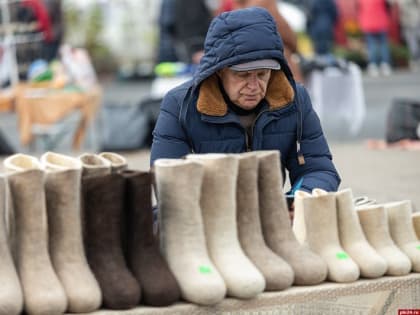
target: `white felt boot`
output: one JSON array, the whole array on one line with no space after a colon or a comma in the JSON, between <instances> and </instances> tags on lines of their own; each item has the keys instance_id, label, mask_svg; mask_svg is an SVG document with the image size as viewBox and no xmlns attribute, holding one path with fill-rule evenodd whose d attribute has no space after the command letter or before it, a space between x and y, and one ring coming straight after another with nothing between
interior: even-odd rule
<instances>
[{"instance_id":1,"label":"white felt boot","mask_svg":"<svg viewBox=\"0 0 420 315\"><path fill-rule=\"evenodd\" d=\"M79 160L65 155L48 152L41 156L41 162L46 171L45 185L49 230L49 250L54 268L64 287L68 300L68 311L76 313L92 312L100 307L102 301L100 287L88 265L85 254L82 236L81 213L81 176L82 166Z\"/></svg>"},{"instance_id":2,"label":"white felt boot","mask_svg":"<svg viewBox=\"0 0 420 315\"><path fill-rule=\"evenodd\" d=\"M266 281L266 291L276 290L274 291L282 290L292 285L294 278L294 272L290 265L267 246L265 241L263 235L259 210L258 189L258 160L255 151L236 155L233 155L239 159L239 169L237 181L237 218L239 241L245 253L255 265L263 275Z\"/></svg>"},{"instance_id":3,"label":"white felt boot","mask_svg":"<svg viewBox=\"0 0 420 315\"><path fill-rule=\"evenodd\" d=\"M27 155L17 154L7 158L4 162L5 169L9 172L8 179L13 200L13 206L16 219L16 264L23 291L25 312L30 315L34 314L39 315L61 314L66 310L67 300L64 290L52 266L48 250L48 229L44 187L45 175L41 165L37 159Z\"/></svg>"},{"instance_id":4,"label":"white felt boot","mask_svg":"<svg viewBox=\"0 0 420 315\"><path fill-rule=\"evenodd\" d=\"M371 278L375 278L383 276L387 269L387 264L386 262L367 241L360 224L353 202L353 195L351 189L345 189L336 193L338 226L340 243L344 249L357 264L359 266L362 277Z\"/></svg>"},{"instance_id":5,"label":"white felt boot","mask_svg":"<svg viewBox=\"0 0 420 315\"><path fill-rule=\"evenodd\" d=\"M204 173L201 200L201 204L206 238L210 256L220 272L227 286L227 294L230 296L244 299L251 298L264 291L265 287L265 279L248 257L244 253L239 243L236 216L236 185L238 170L238 159L232 156L221 154L205 154L201 155L188 155L187 159L200 162L204 167Z\"/></svg>"},{"instance_id":6,"label":"white felt boot","mask_svg":"<svg viewBox=\"0 0 420 315\"><path fill-rule=\"evenodd\" d=\"M159 214L161 251L166 260L180 287L183 299L197 304L210 305L220 302L226 294L226 286L221 276L209 257L207 249L200 203L201 188L204 171L203 166L192 161L171 159L160 159L154 162L155 174L155 180L157 189Z\"/></svg>"},{"instance_id":7,"label":"white felt boot","mask_svg":"<svg viewBox=\"0 0 420 315\"><path fill-rule=\"evenodd\" d=\"M420 272L420 243L418 240L413 226L411 217L412 213L412 207L410 199L402 201L384 204L386 210L388 215L388 219L389 229L391 237L397 246L410 258L412 265L412 270L415 272Z\"/></svg>"},{"instance_id":8,"label":"white felt boot","mask_svg":"<svg viewBox=\"0 0 420 315\"><path fill-rule=\"evenodd\" d=\"M286 199L282 189L283 183L280 166L280 157L278 151L256 151L258 162L258 191L261 223L265 241L270 248L278 255L288 262L294 272L294 283L298 285L314 285L324 281L327 275L327 268L326 264L320 257L298 242L292 230Z\"/></svg>"},{"instance_id":9,"label":"white felt boot","mask_svg":"<svg viewBox=\"0 0 420 315\"><path fill-rule=\"evenodd\" d=\"M322 257L327 264L328 268L328 280L336 282L352 282L357 280L360 274L359 267L344 250L341 246L339 240L337 221L337 214L335 194L326 192L319 189L314 189L312 196L300 198L299 194L296 196L299 202L295 203L295 208L299 214L298 219L304 219L300 226L304 226L303 231L295 230L298 239L303 243L308 245L310 249ZM299 218L300 214L303 217Z\"/></svg>"},{"instance_id":10,"label":"white felt boot","mask_svg":"<svg viewBox=\"0 0 420 315\"><path fill-rule=\"evenodd\" d=\"M393 241L390 235L388 223L387 213L383 205L366 205L368 206L357 207L357 213L364 233L368 241L375 250L386 260L388 268L387 269L386 274L392 276L400 276L408 274L412 268L410 260L396 245Z\"/></svg>"}]
</instances>

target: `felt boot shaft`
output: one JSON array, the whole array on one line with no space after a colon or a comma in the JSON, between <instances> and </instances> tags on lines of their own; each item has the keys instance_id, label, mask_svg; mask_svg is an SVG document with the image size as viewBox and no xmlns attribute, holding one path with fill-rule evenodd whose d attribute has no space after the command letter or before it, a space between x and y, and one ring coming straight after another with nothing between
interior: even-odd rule
<instances>
[{"instance_id":1,"label":"felt boot shaft","mask_svg":"<svg viewBox=\"0 0 420 315\"><path fill-rule=\"evenodd\" d=\"M296 206L302 206L306 235L302 242L308 244L309 248L322 257L327 264L328 268L328 280L336 282L352 282L357 280L360 274L358 266L344 250L341 246L339 241L337 221L337 214L335 194L315 189L312 196L303 198L301 203L296 204Z\"/></svg>"},{"instance_id":2,"label":"felt boot shaft","mask_svg":"<svg viewBox=\"0 0 420 315\"><path fill-rule=\"evenodd\" d=\"M103 303L107 308L116 309L128 309L133 307L139 303L140 299L140 287L137 281L127 267L123 253L121 236L123 228L122 221L124 201L124 179L118 174L109 174L105 175L91 176L83 178L82 182L85 217L87 259L91 268L99 283L103 296Z\"/></svg>"},{"instance_id":3,"label":"felt boot shaft","mask_svg":"<svg viewBox=\"0 0 420 315\"><path fill-rule=\"evenodd\" d=\"M294 274L292 269L289 264L271 250L266 244L263 235L259 211L258 196L258 160L255 152L239 154L239 169L238 171L236 199L237 203L237 214L238 234L240 243L245 253L264 276L266 283L265 291L276 290L282 290L292 285L294 278Z\"/></svg>"},{"instance_id":4,"label":"felt boot shaft","mask_svg":"<svg viewBox=\"0 0 420 315\"><path fill-rule=\"evenodd\" d=\"M218 271L209 257L207 249L200 204L200 198L203 175L203 167L199 164L191 161L181 160L160 159L155 162L155 179L158 197L161 250L180 287L182 298L190 302L205 305L210 305L218 303L224 298L226 291L226 286Z\"/></svg>"},{"instance_id":5,"label":"felt boot shaft","mask_svg":"<svg viewBox=\"0 0 420 315\"><path fill-rule=\"evenodd\" d=\"M127 160L121 155L111 152L103 152L99 154L99 156L107 160L111 163L111 172L113 173L117 173L126 170L128 166Z\"/></svg>"},{"instance_id":6,"label":"felt boot shaft","mask_svg":"<svg viewBox=\"0 0 420 315\"><path fill-rule=\"evenodd\" d=\"M204 227L210 256L225 280L228 295L237 298L251 298L262 292L265 288L265 279L255 266L244 253L239 243L236 219L236 185L238 170L238 161L235 157L222 154L206 154L188 155L187 158L201 163L204 167L204 172L200 203L202 208Z\"/></svg>"},{"instance_id":7,"label":"felt boot shaft","mask_svg":"<svg viewBox=\"0 0 420 315\"><path fill-rule=\"evenodd\" d=\"M64 290L53 268L48 251L48 232L44 184L44 171L37 169L29 169L29 170L13 173L8 178L12 195L16 221L16 265L23 289L25 309L26 313L31 314L61 314L66 310L67 302Z\"/></svg>"},{"instance_id":8,"label":"felt boot shaft","mask_svg":"<svg viewBox=\"0 0 420 315\"><path fill-rule=\"evenodd\" d=\"M150 172L130 171L125 170L121 173L126 182L125 187L125 206L127 214L128 258L128 263L131 270L141 285L142 293L143 303L147 305L158 306L166 306L175 302L180 299L180 290L175 278L169 268L166 262L160 253L158 244L153 234L153 216L151 202L151 176Z\"/></svg>"},{"instance_id":9,"label":"felt boot shaft","mask_svg":"<svg viewBox=\"0 0 420 315\"><path fill-rule=\"evenodd\" d=\"M1 281L0 292L0 315L17 315L21 313L23 306L23 299L22 290L14 263L11 254L6 234L7 228L5 219L8 215L6 212L5 202L6 198L6 179L2 176L0 176L0 258L0 277Z\"/></svg>"},{"instance_id":10,"label":"felt boot shaft","mask_svg":"<svg viewBox=\"0 0 420 315\"><path fill-rule=\"evenodd\" d=\"M375 278L383 276L386 272L387 266L386 262L367 241L360 224L353 202L353 195L351 189L345 189L336 193L338 226L340 242L344 249L357 264L359 266L362 277L371 278Z\"/></svg>"},{"instance_id":11,"label":"felt boot shaft","mask_svg":"<svg viewBox=\"0 0 420 315\"><path fill-rule=\"evenodd\" d=\"M97 281L88 265L83 244L81 222L81 198L80 194L81 174L81 163L76 159L59 154L48 152L40 158L46 170L46 177L45 184L49 231L49 250L54 268L66 292L69 312L80 313L91 312L99 308L101 304L101 292Z\"/></svg>"},{"instance_id":12,"label":"felt boot shaft","mask_svg":"<svg viewBox=\"0 0 420 315\"><path fill-rule=\"evenodd\" d=\"M294 272L294 283L298 285L310 285L317 284L325 280L327 273L327 267L325 262L317 255L299 243L294 234L291 225L287 205L284 194L282 190L283 182L281 172L279 151L262 151L257 153L258 161L258 187L260 214L263 232L266 243L276 254L286 260L292 268Z\"/></svg>"},{"instance_id":13,"label":"felt boot shaft","mask_svg":"<svg viewBox=\"0 0 420 315\"><path fill-rule=\"evenodd\" d=\"M365 235L368 241L375 250L386 260L388 268L386 274L392 276L400 276L408 274L411 270L412 267L410 259L398 248L390 236L387 213L383 205L370 205L356 208L360 222Z\"/></svg>"},{"instance_id":14,"label":"felt boot shaft","mask_svg":"<svg viewBox=\"0 0 420 315\"><path fill-rule=\"evenodd\" d=\"M111 162L101 156L94 154L89 153L85 153L78 157L82 164L82 177L96 176L110 174L111 172Z\"/></svg>"},{"instance_id":15,"label":"felt boot shaft","mask_svg":"<svg viewBox=\"0 0 420 315\"><path fill-rule=\"evenodd\" d=\"M391 237L397 246L410 258L412 265L412 270L415 272L420 272L420 243L417 238L411 219L412 211L411 201L407 200L391 203L386 203L385 206L388 216L389 229Z\"/></svg>"}]
</instances>

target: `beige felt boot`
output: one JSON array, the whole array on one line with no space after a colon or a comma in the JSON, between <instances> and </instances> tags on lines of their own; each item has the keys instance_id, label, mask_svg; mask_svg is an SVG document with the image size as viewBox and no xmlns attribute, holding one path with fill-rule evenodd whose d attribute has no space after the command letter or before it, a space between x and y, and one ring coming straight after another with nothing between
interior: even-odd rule
<instances>
[{"instance_id":1,"label":"beige felt boot","mask_svg":"<svg viewBox=\"0 0 420 315\"><path fill-rule=\"evenodd\" d=\"M263 276L251 261L244 253L239 243L236 216L236 185L238 170L238 159L230 155L220 154L198 154L196 155L188 155L187 159L201 163L204 167L204 173L200 204L202 208L204 228L210 256L220 272L227 286L227 294L233 297L245 299L254 297L265 290L265 280Z\"/></svg>"},{"instance_id":2,"label":"beige felt boot","mask_svg":"<svg viewBox=\"0 0 420 315\"><path fill-rule=\"evenodd\" d=\"M412 211L411 200L402 201L384 204L388 217L389 230L391 237L395 243L409 258L412 264L412 270L415 272L420 272L420 243L417 238L411 219Z\"/></svg>"},{"instance_id":3,"label":"beige felt boot","mask_svg":"<svg viewBox=\"0 0 420 315\"><path fill-rule=\"evenodd\" d=\"M345 189L336 193L337 209L338 227L340 243L344 249L357 264L360 269L361 276L368 278L375 278L383 276L387 269L387 264L386 262L367 241L360 224L353 202L353 195L351 189Z\"/></svg>"},{"instance_id":4,"label":"beige felt boot","mask_svg":"<svg viewBox=\"0 0 420 315\"><path fill-rule=\"evenodd\" d=\"M84 153L78 157L82 164L82 177L86 177L94 175L95 176L109 174L111 173L111 165L112 165L110 161L98 155L90 153Z\"/></svg>"},{"instance_id":5,"label":"beige felt boot","mask_svg":"<svg viewBox=\"0 0 420 315\"><path fill-rule=\"evenodd\" d=\"M365 206L357 207L357 213L364 233L368 241L375 250L386 260L388 268L387 267L386 275L395 276L400 276L408 274L411 270L412 267L410 259L399 249L393 241L390 235L388 223L387 213L383 205L369 205Z\"/></svg>"},{"instance_id":6,"label":"beige felt boot","mask_svg":"<svg viewBox=\"0 0 420 315\"><path fill-rule=\"evenodd\" d=\"M17 154L7 158L4 162L5 169L9 172L8 178L16 221L16 264L23 291L25 312L30 315L34 314L39 315L61 314L66 310L67 302L65 292L52 266L48 250L48 229L44 189L45 175L41 165L37 159L27 155Z\"/></svg>"},{"instance_id":7,"label":"beige felt boot","mask_svg":"<svg viewBox=\"0 0 420 315\"><path fill-rule=\"evenodd\" d=\"M103 152L98 155L108 160L111 164L111 172L116 173L124 170L127 169L128 165L127 160L121 155L116 153L110 152Z\"/></svg>"},{"instance_id":8,"label":"beige felt boot","mask_svg":"<svg viewBox=\"0 0 420 315\"><path fill-rule=\"evenodd\" d=\"M419 239L420 241L420 212L416 212L412 214L412 220L413 226L418 240Z\"/></svg>"},{"instance_id":9,"label":"beige felt boot","mask_svg":"<svg viewBox=\"0 0 420 315\"><path fill-rule=\"evenodd\" d=\"M337 211L335 193L328 193L319 189L314 189L311 197L303 197L299 202L295 204L295 207L302 207L302 209L296 209L303 214L304 226L304 235L297 235L298 239L309 246L310 249L321 256L327 264L328 268L328 280L336 282L352 282L357 280L361 274L358 266L344 250L340 245L337 222Z\"/></svg>"},{"instance_id":10,"label":"beige felt boot","mask_svg":"<svg viewBox=\"0 0 420 315\"><path fill-rule=\"evenodd\" d=\"M238 234L240 243L245 253L255 265L263 275L266 281L266 291L277 290L282 290L292 285L294 278L294 273L289 264L271 250L266 244L263 235L259 211L258 190L258 160L255 152L251 152L235 155L239 160L239 171L238 171L236 199L237 203L237 214Z\"/></svg>"},{"instance_id":11,"label":"beige felt boot","mask_svg":"<svg viewBox=\"0 0 420 315\"><path fill-rule=\"evenodd\" d=\"M22 290L14 263L12 259L7 237L7 233L6 216L9 216L6 212L6 178L0 175L0 258L0 277L1 281L0 290L0 315L17 315L21 313L23 306L23 299Z\"/></svg>"},{"instance_id":12,"label":"beige felt boot","mask_svg":"<svg viewBox=\"0 0 420 315\"><path fill-rule=\"evenodd\" d=\"M49 228L49 250L54 268L66 292L68 300L68 311L74 313L82 313L94 311L101 306L101 292L98 284L88 265L83 246L81 220L81 201L80 190L82 166L80 160L60 154L48 152L41 156L41 162L46 171L45 187Z\"/></svg>"},{"instance_id":13,"label":"beige felt boot","mask_svg":"<svg viewBox=\"0 0 420 315\"><path fill-rule=\"evenodd\" d=\"M183 299L190 302L205 305L215 304L223 300L226 293L226 286L218 271L209 257L207 249L200 203L201 188L204 171L203 166L192 161L172 159L158 159L154 164L158 200L161 250L163 255L167 262L179 285Z\"/></svg>"},{"instance_id":14,"label":"beige felt boot","mask_svg":"<svg viewBox=\"0 0 420 315\"><path fill-rule=\"evenodd\" d=\"M258 191L260 215L264 238L267 244L274 252L285 260L292 268L294 272L294 283L298 285L314 285L324 281L327 275L327 268L326 264L320 257L298 242L292 230L287 204L282 189L283 184L280 166L280 157L278 151L261 151L256 152L258 161Z\"/></svg>"}]
</instances>

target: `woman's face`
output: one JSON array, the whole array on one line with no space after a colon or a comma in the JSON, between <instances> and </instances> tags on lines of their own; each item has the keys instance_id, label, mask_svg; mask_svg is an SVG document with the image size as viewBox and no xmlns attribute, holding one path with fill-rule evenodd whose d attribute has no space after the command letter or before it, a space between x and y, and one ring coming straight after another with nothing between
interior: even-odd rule
<instances>
[{"instance_id":1,"label":"woman's face","mask_svg":"<svg viewBox=\"0 0 420 315\"><path fill-rule=\"evenodd\" d=\"M232 102L243 109L248 110L255 108L264 97L265 97L269 80L271 75L271 69L259 69L247 71L234 71L229 68L225 68L218 72L218 73L225 91Z\"/></svg>"}]
</instances>

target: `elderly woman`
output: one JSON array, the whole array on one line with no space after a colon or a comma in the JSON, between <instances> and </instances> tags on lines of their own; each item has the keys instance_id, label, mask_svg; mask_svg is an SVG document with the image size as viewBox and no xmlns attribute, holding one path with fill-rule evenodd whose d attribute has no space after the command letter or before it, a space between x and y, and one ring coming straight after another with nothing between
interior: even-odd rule
<instances>
[{"instance_id":1,"label":"elderly woman","mask_svg":"<svg viewBox=\"0 0 420 315\"><path fill-rule=\"evenodd\" d=\"M272 16L263 8L254 7L223 13L215 18L210 25L206 38L204 55L192 80L173 89L164 97L159 117L154 130L151 154L151 165L157 158L179 158L189 153L236 153L254 150L279 150L281 154L281 165L288 170L292 187L292 192L298 189L308 191L318 187L332 192L338 189L340 178L332 162L332 157L317 116L312 107L310 99L304 87L296 83L283 54L283 44Z\"/></svg>"}]
</instances>

